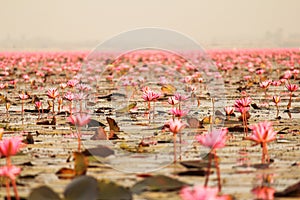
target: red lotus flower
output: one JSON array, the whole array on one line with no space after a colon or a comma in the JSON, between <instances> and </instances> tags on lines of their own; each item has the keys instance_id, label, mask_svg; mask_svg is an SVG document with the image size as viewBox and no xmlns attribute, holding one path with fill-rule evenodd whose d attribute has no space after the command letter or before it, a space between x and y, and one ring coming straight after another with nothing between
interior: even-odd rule
<instances>
[{"instance_id":1,"label":"red lotus flower","mask_svg":"<svg viewBox=\"0 0 300 200\"><path fill-rule=\"evenodd\" d=\"M19 175L21 171L21 168L17 167L13 165L9 166L4 166L0 167L0 176L5 177L7 177L12 180L15 180L17 175Z\"/></svg>"},{"instance_id":2,"label":"red lotus flower","mask_svg":"<svg viewBox=\"0 0 300 200\"><path fill-rule=\"evenodd\" d=\"M22 146L22 138L20 137L13 137L5 139L1 141L0 142L0 153L3 157L4 156L8 157L16 154Z\"/></svg>"},{"instance_id":3,"label":"red lotus flower","mask_svg":"<svg viewBox=\"0 0 300 200\"><path fill-rule=\"evenodd\" d=\"M286 87L290 92L294 92L298 89L298 85L294 84L287 84Z\"/></svg>"},{"instance_id":4,"label":"red lotus flower","mask_svg":"<svg viewBox=\"0 0 300 200\"><path fill-rule=\"evenodd\" d=\"M50 88L49 90L48 88L47 95L48 97L54 99L58 97L59 95L59 93L57 89L55 88Z\"/></svg>"},{"instance_id":5,"label":"red lotus flower","mask_svg":"<svg viewBox=\"0 0 300 200\"><path fill-rule=\"evenodd\" d=\"M81 126L80 127L85 125L89 123L90 119L90 115L83 113L79 113L81 114L72 115L67 118L68 121L77 126Z\"/></svg>"},{"instance_id":6,"label":"red lotus flower","mask_svg":"<svg viewBox=\"0 0 300 200\"><path fill-rule=\"evenodd\" d=\"M218 130L213 130L213 131L207 134L201 135L196 136L196 140L201 144L204 146L209 147L213 149L221 148L225 146L226 141L227 137L226 134L228 133L228 129L227 128L223 128Z\"/></svg>"}]
</instances>

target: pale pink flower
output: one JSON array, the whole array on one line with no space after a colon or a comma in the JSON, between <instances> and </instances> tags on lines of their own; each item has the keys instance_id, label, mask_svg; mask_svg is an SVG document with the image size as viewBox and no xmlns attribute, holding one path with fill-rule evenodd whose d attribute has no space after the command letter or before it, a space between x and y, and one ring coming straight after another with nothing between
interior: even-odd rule
<instances>
[{"instance_id":1,"label":"pale pink flower","mask_svg":"<svg viewBox=\"0 0 300 200\"><path fill-rule=\"evenodd\" d=\"M23 93L21 94L19 94L19 98L22 100L25 100L29 98L29 96Z\"/></svg>"},{"instance_id":2,"label":"pale pink flower","mask_svg":"<svg viewBox=\"0 0 300 200\"><path fill-rule=\"evenodd\" d=\"M178 119L172 119L168 122L169 128L169 129L174 135L178 133L183 129L184 129L186 125L180 120Z\"/></svg>"},{"instance_id":3,"label":"pale pink flower","mask_svg":"<svg viewBox=\"0 0 300 200\"><path fill-rule=\"evenodd\" d=\"M78 80L74 79L75 80L70 80L67 82L67 86L72 88L76 86L79 82Z\"/></svg>"},{"instance_id":4,"label":"pale pink flower","mask_svg":"<svg viewBox=\"0 0 300 200\"><path fill-rule=\"evenodd\" d=\"M233 108L235 107L227 106L223 108L225 109L224 110L226 114L226 115L230 115L233 114L235 109Z\"/></svg>"},{"instance_id":5,"label":"pale pink flower","mask_svg":"<svg viewBox=\"0 0 300 200\"><path fill-rule=\"evenodd\" d=\"M74 98L74 94L70 92L68 92L64 95L64 99L69 100L67 101L72 101Z\"/></svg>"},{"instance_id":6,"label":"pale pink flower","mask_svg":"<svg viewBox=\"0 0 300 200\"><path fill-rule=\"evenodd\" d=\"M61 83L60 86L61 89L65 89L67 86L67 84L65 83Z\"/></svg>"},{"instance_id":7,"label":"pale pink flower","mask_svg":"<svg viewBox=\"0 0 300 200\"><path fill-rule=\"evenodd\" d=\"M189 96L182 95L178 93L174 95L175 99L179 101L183 101L189 98L187 97Z\"/></svg>"},{"instance_id":8,"label":"pale pink flower","mask_svg":"<svg viewBox=\"0 0 300 200\"><path fill-rule=\"evenodd\" d=\"M90 115L84 113L80 113L78 114L69 116L67 119L69 122L77 126L83 126L89 123L90 119Z\"/></svg>"},{"instance_id":9,"label":"pale pink flower","mask_svg":"<svg viewBox=\"0 0 300 200\"><path fill-rule=\"evenodd\" d=\"M269 87L272 82L272 80L268 80L264 81L259 84L261 88L266 89Z\"/></svg>"},{"instance_id":10,"label":"pale pink flower","mask_svg":"<svg viewBox=\"0 0 300 200\"><path fill-rule=\"evenodd\" d=\"M51 88L47 90L47 96L50 98L54 99L58 97L59 96L59 92L58 92L57 88Z\"/></svg>"},{"instance_id":11,"label":"pale pink flower","mask_svg":"<svg viewBox=\"0 0 300 200\"><path fill-rule=\"evenodd\" d=\"M168 98L168 102L169 104L174 106L175 105L179 103L179 101L173 96Z\"/></svg>"},{"instance_id":12,"label":"pale pink flower","mask_svg":"<svg viewBox=\"0 0 300 200\"><path fill-rule=\"evenodd\" d=\"M0 176L5 177L7 177L12 180L15 180L17 175L19 175L21 171L21 168L17 167L13 165L11 166L4 166L0 167Z\"/></svg>"},{"instance_id":13,"label":"pale pink flower","mask_svg":"<svg viewBox=\"0 0 300 200\"><path fill-rule=\"evenodd\" d=\"M228 129L226 128L221 128L223 129L214 130L211 132L210 133L196 136L196 140L201 144L204 146L209 147L215 149L224 147L226 142L227 137L226 134L228 133Z\"/></svg>"},{"instance_id":14,"label":"pale pink flower","mask_svg":"<svg viewBox=\"0 0 300 200\"><path fill-rule=\"evenodd\" d=\"M11 138L7 138L1 141L0 142L0 155L8 157L16 154L20 149L23 145L22 141L22 137L9 137Z\"/></svg>"}]
</instances>

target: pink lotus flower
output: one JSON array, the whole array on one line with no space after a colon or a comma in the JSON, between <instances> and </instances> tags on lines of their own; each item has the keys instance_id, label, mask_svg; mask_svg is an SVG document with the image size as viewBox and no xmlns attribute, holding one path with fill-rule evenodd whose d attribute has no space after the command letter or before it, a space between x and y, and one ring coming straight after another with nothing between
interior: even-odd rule
<instances>
[{"instance_id":1,"label":"pink lotus flower","mask_svg":"<svg viewBox=\"0 0 300 200\"><path fill-rule=\"evenodd\" d=\"M279 96L273 96L273 101L276 105L277 104L281 101L281 97Z\"/></svg>"},{"instance_id":2,"label":"pink lotus flower","mask_svg":"<svg viewBox=\"0 0 300 200\"><path fill-rule=\"evenodd\" d=\"M48 88L47 95L48 97L54 99L58 97L59 95L59 93L57 89L55 88L50 88L49 90Z\"/></svg>"},{"instance_id":3,"label":"pink lotus flower","mask_svg":"<svg viewBox=\"0 0 300 200\"><path fill-rule=\"evenodd\" d=\"M36 108L39 109L41 108L42 104L42 102L38 101L36 101L35 104Z\"/></svg>"},{"instance_id":4,"label":"pink lotus flower","mask_svg":"<svg viewBox=\"0 0 300 200\"><path fill-rule=\"evenodd\" d=\"M90 115L84 113L80 113L78 114L69 116L67 119L69 122L77 126L81 126L80 127L85 125L89 123L90 119Z\"/></svg>"},{"instance_id":5,"label":"pink lotus flower","mask_svg":"<svg viewBox=\"0 0 300 200\"><path fill-rule=\"evenodd\" d=\"M228 129L227 128L223 128L218 130L213 130L213 131L207 134L200 135L196 136L196 140L201 144L204 146L209 147L213 149L216 149L224 147L226 142L227 137L226 134L228 133Z\"/></svg>"},{"instance_id":6,"label":"pink lotus flower","mask_svg":"<svg viewBox=\"0 0 300 200\"><path fill-rule=\"evenodd\" d=\"M226 114L226 115L230 115L233 114L235 109L234 108L230 106L226 106L225 108L224 106L224 110Z\"/></svg>"},{"instance_id":7,"label":"pink lotus flower","mask_svg":"<svg viewBox=\"0 0 300 200\"><path fill-rule=\"evenodd\" d=\"M21 94L19 94L19 98L22 100L25 100L29 98L29 96L23 93Z\"/></svg>"},{"instance_id":8,"label":"pink lotus flower","mask_svg":"<svg viewBox=\"0 0 300 200\"><path fill-rule=\"evenodd\" d=\"M218 193L218 189L216 188L199 186L195 186L193 187L185 187L181 189L180 193L180 197L184 200L230 200L231 198L231 197L227 195L219 196Z\"/></svg>"},{"instance_id":9,"label":"pink lotus flower","mask_svg":"<svg viewBox=\"0 0 300 200\"><path fill-rule=\"evenodd\" d=\"M72 101L74 98L74 94L70 92L68 92L64 95L64 99L69 100L67 101Z\"/></svg>"},{"instance_id":10,"label":"pink lotus flower","mask_svg":"<svg viewBox=\"0 0 300 200\"><path fill-rule=\"evenodd\" d=\"M67 86L71 87L72 88L76 86L79 82L78 80L70 80L67 82Z\"/></svg>"},{"instance_id":11,"label":"pink lotus flower","mask_svg":"<svg viewBox=\"0 0 300 200\"><path fill-rule=\"evenodd\" d=\"M150 102L151 101L156 101L159 97L160 99L161 93L157 93L151 90L148 90L144 92L142 98L146 101Z\"/></svg>"},{"instance_id":12,"label":"pink lotus flower","mask_svg":"<svg viewBox=\"0 0 300 200\"><path fill-rule=\"evenodd\" d=\"M266 89L269 87L272 82L272 80L268 80L264 81L259 84L261 88Z\"/></svg>"},{"instance_id":13,"label":"pink lotus flower","mask_svg":"<svg viewBox=\"0 0 300 200\"><path fill-rule=\"evenodd\" d=\"M179 103L179 101L173 96L168 98L168 103L173 106Z\"/></svg>"},{"instance_id":14,"label":"pink lotus flower","mask_svg":"<svg viewBox=\"0 0 300 200\"><path fill-rule=\"evenodd\" d=\"M290 84L290 83L286 85L286 87L290 92L294 92L298 89L298 85L294 84Z\"/></svg>"},{"instance_id":15,"label":"pink lotus flower","mask_svg":"<svg viewBox=\"0 0 300 200\"><path fill-rule=\"evenodd\" d=\"M61 89L65 89L67 86L67 84L65 83L61 83L60 86Z\"/></svg>"},{"instance_id":16,"label":"pink lotus flower","mask_svg":"<svg viewBox=\"0 0 300 200\"><path fill-rule=\"evenodd\" d=\"M170 113L176 117L180 118L187 115L188 113L188 111L186 110L181 110L177 108L172 108L170 111Z\"/></svg>"},{"instance_id":17,"label":"pink lotus flower","mask_svg":"<svg viewBox=\"0 0 300 200\"><path fill-rule=\"evenodd\" d=\"M265 200L272 200L274 199L274 195L275 191L274 189L266 186L259 186L255 188L250 191L255 195L256 199Z\"/></svg>"},{"instance_id":18,"label":"pink lotus flower","mask_svg":"<svg viewBox=\"0 0 300 200\"><path fill-rule=\"evenodd\" d=\"M177 94L174 95L175 99L179 101L184 101L189 98L187 97L189 96L185 96L177 93Z\"/></svg>"},{"instance_id":19,"label":"pink lotus flower","mask_svg":"<svg viewBox=\"0 0 300 200\"><path fill-rule=\"evenodd\" d=\"M0 167L0 176L5 177L7 177L12 180L15 180L17 175L19 175L21 171L21 168L17 167L13 165L9 166L4 166Z\"/></svg>"},{"instance_id":20,"label":"pink lotus flower","mask_svg":"<svg viewBox=\"0 0 300 200\"><path fill-rule=\"evenodd\" d=\"M257 145L263 143L267 143L276 140L276 136L277 132L273 131L272 123L267 121L263 122L261 122L257 124L250 126L250 129L252 129L252 135L246 138L246 139L254 141L256 144Z\"/></svg>"},{"instance_id":21,"label":"pink lotus flower","mask_svg":"<svg viewBox=\"0 0 300 200\"><path fill-rule=\"evenodd\" d=\"M23 145L22 144L22 138L20 137L13 137L5 139L1 141L0 142L0 155L8 157L16 154L20 149Z\"/></svg>"},{"instance_id":22,"label":"pink lotus flower","mask_svg":"<svg viewBox=\"0 0 300 200\"><path fill-rule=\"evenodd\" d=\"M245 139L253 141L257 144L254 145L256 145L260 144L263 150L262 151L262 163L265 163L266 159L269 163L269 158L268 154L267 143L272 141L276 140L276 136L277 132L273 131L272 123L270 122L264 121L266 122L261 122L257 124L250 126L250 127L252 130L252 135L248 137L245 138Z\"/></svg>"},{"instance_id":23,"label":"pink lotus flower","mask_svg":"<svg viewBox=\"0 0 300 200\"><path fill-rule=\"evenodd\" d=\"M213 157L214 159L217 172L218 186L219 192L221 189L221 185L220 170L217 157L216 149L224 147L226 142L227 137L226 135L228 131L228 129L227 128L223 128L218 130L213 130L209 133L204 135L200 135L196 136L196 140L198 140L198 142L204 146L211 148L211 151L209 155L208 170L208 172L210 172L210 170ZM210 173L207 172L205 181L204 186L207 187Z\"/></svg>"},{"instance_id":24,"label":"pink lotus flower","mask_svg":"<svg viewBox=\"0 0 300 200\"><path fill-rule=\"evenodd\" d=\"M168 122L169 128L169 129L174 135L178 133L183 129L184 129L186 125L184 123L183 124L181 120L177 119L172 119Z\"/></svg>"},{"instance_id":25,"label":"pink lotus flower","mask_svg":"<svg viewBox=\"0 0 300 200\"><path fill-rule=\"evenodd\" d=\"M177 133L180 133L181 130L185 128L186 124L182 123L181 120L177 119L171 119L167 124L169 128L169 129L173 134L173 139L174 155L174 162L175 164L177 159L176 152L176 142L177 144L176 137ZM181 137L181 133L179 136L180 136L180 141L179 141L181 145L182 140ZM180 150L179 155L180 153L180 160L181 158L181 147L180 145Z\"/></svg>"},{"instance_id":26,"label":"pink lotus flower","mask_svg":"<svg viewBox=\"0 0 300 200\"><path fill-rule=\"evenodd\" d=\"M236 108L245 107L249 107L251 103L251 98L249 97L244 97L240 99L238 99L236 100L234 105Z\"/></svg>"}]
</instances>

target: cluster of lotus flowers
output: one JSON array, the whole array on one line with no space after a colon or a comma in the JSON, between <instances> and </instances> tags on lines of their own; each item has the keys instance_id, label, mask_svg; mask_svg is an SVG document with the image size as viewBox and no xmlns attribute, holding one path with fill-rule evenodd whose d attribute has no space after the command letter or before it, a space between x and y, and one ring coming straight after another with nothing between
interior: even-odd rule
<instances>
[{"instance_id":1,"label":"cluster of lotus flowers","mask_svg":"<svg viewBox=\"0 0 300 200\"><path fill-rule=\"evenodd\" d=\"M78 127L78 151L81 151L80 128L90 122L91 116L83 113L81 103L77 114L73 114L74 109L71 103L75 100L80 102L87 98L86 92L91 90L91 86L81 83L78 73L87 53L88 52L26 53L19 53L1 52L0 57L0 91L5 94L6 89L11 87L20 89L24 85L37 90L43 91L49 98L48 104L52 110L53 118L55 118L55 103L57 102L57 112L60 112L62 108L70 113L67 120ZM256 83L264 92L267 97L269 88L285 85L289 99L287 106L288 111L292 108L292 95L298 90L298 85L294 83L299 73L300 55L297 49L276 49L274 50L247 50L225 51L209 51L208 54L223 76L227 76L233 68L238 68L247 73L243 78L246 86ZM211 129L207 133L198 135L195 139L203 146L210 148L208 172L203 186L187 187L183 188L180 193L181 198L185 200L220 199L230 199L229 195L219 195L221 188L221 173L218 162L217 149L224 148L229 137L227 128ZM255 145L260 145L262 149L261 163L269 162L267 143L276 140L276 133L273 129L271 122L266 121L248 126L248 118L251 102L251 98L244 90L240 99L235 100L234 105L224 107L226 115L230 116L236 111L241 113L244 129L245 139L253 141ZM188 64L181 57L166 53L154 54L141 53L125 55L122 60L116 60L111 67L116 73L105 77L108 82L120 77L130 70L130 65L135 65L139 62L152 63L159 58L166 64L174 64L177 71L182 71L182 65L189 72L195 70L194 66ZM11 156L15 155L22 146L22 137L4 137L0 143L0 157L6 157L6 165L0 168L0 175L6 178L7 199L10 199L10 181L12 185L16 199L19 199L16 186L16 177L22 170L11 163ZM182 109L182 105L188 97L177 93L168 98L168 102L172 107L169 111L172 117L165 122L165 127L173 134L174 144L174 163L177 159L176 150L177 136L178 134L181 142L181 132L188 125L181 120L190 111ZM155 117L155 103L163 94L155 91L148 87L143 87L141 97L147 104L149 122ZM218 188L208 187L209 173L213 159L216 167L218 180ZM259 199L272 199L274 191L271 187L258 189L253 191ZM206 81L199 75L192 76L183 74L183 83L200 82ZM24 119L24 101L31 97L25 91L21 91L19 95L22 117ZM279 111L279 105L281 98L278 94L274 94L272 99L277 109L277 118ZM40 109L43 113L43 102L37 99L34 103L40 117ZM278 80L265 79L274 69L278 75ZM50 79L57 73L65 73L67 77L60 79ZM4 98L6 112L9 117L10 102ZM139 84L125 79L122 84L135 85ZM15 73L18 70L18 74L12 81L6 78ZM46 82L57 86L50 88L46 88ZM63 107L63 100L69 101L68 107ZM197 88L190 85L189 90L193 93ZM274 65L285 66L284 72L282 68L274 68ZM1 136L5 129L0 129ZM252 134L247 133L249 127ZM197 60L197 54L193 58ZM214 78L220 78L219 74ZM66 87L71 90L66 91Z\"/></svg>"}]
</instances>

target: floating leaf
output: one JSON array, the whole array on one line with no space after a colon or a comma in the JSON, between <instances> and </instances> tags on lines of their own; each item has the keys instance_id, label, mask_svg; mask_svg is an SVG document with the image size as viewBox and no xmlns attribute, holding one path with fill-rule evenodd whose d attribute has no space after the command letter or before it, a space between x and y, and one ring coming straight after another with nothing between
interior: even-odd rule
<instances>
[{"instance_id":1,"label":"floating leaf","mask_svg":"<svg viewBox=\"0 0 300 200\"><path fill-rule=\"evenodd\" d=\"M64 192L65 199L68 200L89 200L98 199L99 191L96 179L90 176L87 176L83 175L85 176L80 176L76 178L69 184L67 186Z\"/></svg>"},{"instance_id":2,"label":"floating leaf","mask_svg":"<svg viewBox=\"0 0 300 200\"><path fill-rule=\"evenodd\" d=\"M88 166L88 160L83 153L79 152L75 152L73 153L75 161L74 168L75 174L76 176L81 175L87 174L86 173Z\"/></svg>"},{"instance_id":3,"label":"floating leaf","mask_svg":"<svg viewBox=\"0 0 300 200\"><path fill-rule=\"evenodd\" d=\"M187 185L187 184L178 180L162 175L152 176L154 177L145 178L145 179L141 181L136 183L131 189L134 193L139 194L145 191L172 191L181 189L182 187Z\"/></svg>"},{"instance_id":4,"label":"floating leaf","mask_svg":"<svg viewBox=\"0 0 300 200\"><path fill-rule=\"evenodd\" d=\"M91 138L91 140L107 140L108 138L107 134L103 127L100 126L96 131L95 129L95 133Z\"/></svg>"},{"instance_id":5,"label":"floating leaf","mask_svg":"<svg viewBox=\"0 0 300 200\"><path fill-rule=\"evenodd\" d=\"M113 182L103 181L99 181L98 183L99 193L98 200L130 200L133 198L130 190L122 186L120 186Z\"/></svg>"},{"instance_id":6,"label":"floating leaf","mask_svg":"<svg viewBox=\"0 0 300 200\"><path fill-rule=\"evenodd\" d=\"M207 174L207 170L189 170L187 171L179 172L178 175L181 176L205 176Z\"/></svg>"},{"instance_id":7,"label":"floating leaf","mask_svg":"<svg viewBox=\"0 0 300 200\"><path fill-rule=\"evenodd\" d=\"M103 145L99 145L95 148L90 148L86 150L83 152L82 153L87 156L91 155L96 156L103 157L107 157L114 154L114 151L110 148Z\"/></svg>"},{"instance_id":8,"label":"floating leaf","mask_svg":"<svg viewBox=\"0 0 300 200\"><path fill-rule=\"evenodd\" d=\"M189 169L192 168L199 168L197 169L206 168L208 166L208 162L205 160L192 160L188 161L184 161L180 162L180 164ZM211 167L215 167L214 162L213 164L212 162Z\"/></svg>"},{"instance_id":9,"label":"floating leaf","mask_svg":"<svg viewBox=\"0 0 300 200\"><path fill-rule=\"evenodd\" d=\"M138 103L134 102L132 103L131 103L128 105L120 109L116 110L117 113L128 113L129 111L137 106L137 104Z\"/></svg>"},{"instance_id":10,"label":"floating leaf","mask_svg":"<svg viewBox=\"0 0 300 200\"><path fill-rule=\"evenodd\" d=\"M96 120L92 119L90 119L89 123L87 125L88 128L94 127L98 127L101 126L99 127L104 127L106 126L102 123Z\"/></svg>"},{"instance_id":11,"label":"floating leaf","mask_svg":"<svg viewBox=\"0 0 300 200\"><path fill-rule=\"evenodd\" d=\"M189 118L188 117L187 122L190 128L204 128L204 125L203 127L202 122L195 118Z\"/></svg>"},{"instance_id":12,"label":"floating leaf","mask_svg":"<svg viewBox=\"0 0 300 200\"><path fill-rule=\"evenodd\" d=\"M273 195L276 197L300 197L300 182L298 182L286 188L284 191L280 192L277 192Z\"/></svg>"},{"instance_id":13,"label":"floating leaf","mask_svg":"<svg viewBox=\"0 0 300 200\"><path fill-rule=\"evenodd\" d=\"M60 199L59 195L55 193L52 189L47 186L43 186L33 189L29 195L28 200L42 200L40 199L47 200L60 200Z\"/></svg>"},{"instance_id":14,"label":"floating leaf","mask_svg":"<svg viewBox=\"0 0 300 200\"><path fill-rule=\"evenodd\" d=\"M34 144L34 140L32 134L29 132L26 137L23 141L23 143L28 144Z\"/></svg>"},{"instance_id":15,"label":"floating leaf","mask_svg":"<svg viewBox=\"0 0 300 200\"><path fill-rule=\"evenodd\" d=\"M68 168L62 168L55 173L60 179L70 179L74 178L75 174L75 173L74 169Z\"/></svg>"},{"instance_id":16,"label":"floating leaf","mask_svg":"<svg viewBox=\"0 0 300 200\"><path fill-rule=\"evenodd\" d=\"M112 131L119 132L120 131L120 127L118 125L115 120L109 117L106 117L106 119L109 125L110 130Z\"/></svg>"},{"instance_id":17,"label":"floating leaf","mask_svg":"<svg viewBox=\"0 0 300 200\"><path fill-rule=\"evenodd\" d=\"M163 85L161 88L162 93L166 94L167 95L172 95L176 92L176 88L173 86L169 84L165 84L167 85Z\"/></svg>"}]
</instances>

